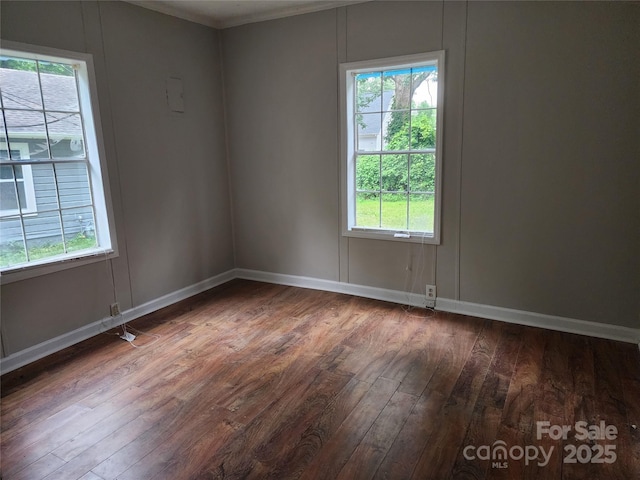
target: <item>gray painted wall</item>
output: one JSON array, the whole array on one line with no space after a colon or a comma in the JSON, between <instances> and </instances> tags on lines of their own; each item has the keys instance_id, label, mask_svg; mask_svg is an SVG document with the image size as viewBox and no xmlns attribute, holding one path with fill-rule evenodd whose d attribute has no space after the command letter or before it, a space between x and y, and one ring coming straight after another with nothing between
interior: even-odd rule
<instances>
[{"instance_id":1,"label":"gray painted wall","mask_svg":"<svg viewBox=\"0 0 640 480\"><path fill-rule=\"evenodd\" d=\"M541 3L509 4L469 4L465 77L460 248L460 295L463 300L607 323L639 327L640 273L640 154L639 41L638 32L640 4L566 3L548 5Z\"/></svg>"},{"instance_id":2,"label":"gray painted wall","mask_svg":"<svg viewBox=\"0 0 640 480\"><path fill-rule=\"evenodd\" d=\"M550 2L371 2L329 11L229 29L222 32L235 229L237 267L331 279L385 288L422 292L426 283L436 283L440 297L637 328L639 324L640 258L640 167L638 75L638 4ZM337 63L441 49L447 53L442 244L438 247L341 237L338 170Z\"/></svg>"},{"instance_id":3,"label":"gray painted wall","mask_svg":"<svg viewBox=\"0 0 640 480\"><path fill-rule=\"evenodd\" d=\"M17 2L3 1L0 5L2 16L1 30L3 39L92 53L94 57L100 108L120 256L111 262L101 262L2 286L2 324L3 354L8 355L107 317L114 298L114 288L122 309L131 308L211 277L234 267L224 133L221 66L217 31L120 2ZM186 109L184 114L170 113L167 107L165 88L169 75L183 79Z\"/></svg>"},{"instance_id":4,"label":"gray painted wall","mask_svg":"<svg viewBox=\"0 0 640 480\"><path fill-rule=\"evenodd\" d=\"M640 161L640 101L637 87L640 9L637 3L375 2L228 29L219 34L214 30L122 3L110 2L2 2L2 38L93 53L120 253L111 263L99 263L2 286L3 354L11 354L107 316L112 297L111 268L115 278L115 290L124 310L236 267L421 292L425 283L436 283L441 297L637 328L640 309ZM447 53L442 244L438 247L341 237L340 233L338 93L337 63L445 48ZM167 112L164 81L171 75L184 79L186 110L184 116ZM223 97L226 101L229 173L225 151Z\"/></svg>"},{"instance_id":5,"label":"gray painted wall","mask_svg":"<svg viewBox=\"0 0 640 480\"><path fill-rule=\"evenodd\" d=\"M246 268L334 280L338 280L338 227L339 192L337 157L337 83L335 11L331 10L314 14L260 23L224 31L223 51L229 137L231 184L233 199L237 265Z\"/></svg>"}]
</instances>

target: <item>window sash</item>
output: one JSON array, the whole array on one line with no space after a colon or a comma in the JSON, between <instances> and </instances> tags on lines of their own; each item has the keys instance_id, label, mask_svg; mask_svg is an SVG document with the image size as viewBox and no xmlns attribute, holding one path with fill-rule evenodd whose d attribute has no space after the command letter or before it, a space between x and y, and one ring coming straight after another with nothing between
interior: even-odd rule
<instances>
[{"instance_id":1,"label":"window sash","mask_svg":"<svg viewBox=\"0 0 640 480\"><path fill-rule=\"evenodd\" d=\"M26 247L28 234L25 229L25 224L31 222L38 215L57 219L59 227L57 236L63 239L61 254L1 267L3 284L91 262L95 255L117 255L113 222L104 163L104 149L101 138L94 73L91 55L16 43L7 41L2 44L2 56L46 62L62 63L72 66L74 74L69 76L75 86L75 98L53 95L50 84L43 90L42 71L36 70L41 104L37 106L24 102L29 108L22 109L19 105L1 105L3 118L6 112L19 112L13 114L16 119L20 112L35 112L43 118L43 143L47 147L40 158L1 158L0 163L4 166L21 166L23 170L38 166L50 165L53 172L59 172L58 167L68 169L62 184L54 173L55 205L37 205L34 198L34 209L18 211L13 215L0 210L0 218L5 222L12 218L20 219L22 240ZM68 247L69 227L72 223L74 228L84 232L95 232L95 247ZM26 138L25 131L15 128L4 122L3 131L0 140L11 150ZM69 153L52 150L51 145L61 141L77 139L83 148L76 155L72 144L63 145ZM75 181L73 164L83 165L79 179L83 193L72 191L75 185L66 181ZM61 192L64 188L68 192L67 199L61 199ZM50 95L47 101L43 98L44 93ZM37 94L28 96L36 100ZM68 118L69 123L60 123Z\"/></svg>"},{"instance_id":2,"label":"window sash","mask_svg":"<svg viewBox=\"0 0 640 480\"><path fill-rule=\"evenodd\" d=\"M359 62L340 64L341 88L340 95L341 99L342 151L341 187L342 207L342 233L346 236L398 240L397 234L402 233L402 241L415 241L438 244L440 240L440 219L442 164L442 146L444 83L444 51ZM426 148L411 148L413 143L410 136L408 148L394 150L382 148L358 149L358 116L364 110L357 108L356 75L366 75L381 77L414 66L421 66L437 69L437 100L435 108L430 102L428 109L415 105L411 99L407 108L393 108L393 104L385 108L383 98L380 106L376 105L371 112L382 116L396 112L407 112L410 130L413 117L412 112L427 110L435 110L435 146ZM356 158L366 155L417 155L419 154L433 154L435 159L435 175L433 191L427 190L411 190L408 183L407 190L393 191L383 189L381 184L384 173L381 164L380 179L380 189L357 189ZM428 231L429 225L425 223L424 230L419 230L378 227L356 224L356 196L360 193L380 194L380 203L384 193L406 195L406 210L405 225L411 228L410 209L410 198L413 194L433 195L433 232Z\"/></svg>"}]
</instances>

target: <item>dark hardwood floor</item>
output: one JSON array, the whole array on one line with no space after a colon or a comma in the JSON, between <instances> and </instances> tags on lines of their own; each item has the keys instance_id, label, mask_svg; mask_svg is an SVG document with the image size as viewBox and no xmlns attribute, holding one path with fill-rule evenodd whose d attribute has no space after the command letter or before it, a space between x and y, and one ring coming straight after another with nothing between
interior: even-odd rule
<instances>
[{"instance_id":1,"label":"dark hardwood floor","mask_svg":"<svg viewBox=\"0 0 640 480\"><path fill-rule=\"evenodd\" d=\"M147 333L136 338L137 349L109 331L2 377L2 479L41 479L303 479L640 479L640 356L637 345L565 334L458 315L438 313L338 294L245 281L235 281L133 322L130 326ZM584 429L596 436L603 421L609 437L578 439ZM566 440L555 435L569 427Z\"/></svg>"}]
</instances>

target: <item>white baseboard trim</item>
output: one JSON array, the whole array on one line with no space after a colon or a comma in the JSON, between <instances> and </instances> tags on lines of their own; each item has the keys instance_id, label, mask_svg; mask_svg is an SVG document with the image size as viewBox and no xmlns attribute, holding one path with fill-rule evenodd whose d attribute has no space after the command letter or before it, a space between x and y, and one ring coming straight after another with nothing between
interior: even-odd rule
<instances>
[{"instance_id":1,"label":"white baseboard trim","mask_svg":"<svg viewBox=\"0 0 640 480\"><path fill-rule=\"evenodd\" d=\"M220 285L236 278L340 293L418 307L434 307L423 294L419 294L308 277L267 272L245 269L232 269L193 285L189 286L127 310L117 317L108 317L10 355L0 359L0 373L4 374L52 354L103 332ZM449 299L438 297L434 305L437 310L473 316L523 325L632 343L640 344L640 330L626 327L579 320Z\"/></svg>"},{"instance_id":2,"label":"white baseboard trim","mask_svg":"<svg viewBox=\"0 0 640 480\"><path fill-rule=\"evenodd\" d=\"M234 269L223 273L158 298L123 312L119 317L107 317L64 334L20 351L0 359L0 370L1 374L7 373L94 336L155 311L227 282L235 278Z\"/></svg>"},{"instance_id":3,"label":"white baseboard trim","mask_svg":"<svg viewBox=\"0 0 640 480\"><path fill-rule=\"evenodd\" d=\"M173 292L133 308L123 313L123 316L126 317L125 323L153 312L195 295L203 292L232 280L236 277L234 268L200 282Z\"/></svg>"},{"instance_id":4,"label":"white baseboard trim","mask_svg":"<svg viewBox=\"0 0 640 480\"><path fill-rule=\"evenodd\" d=\"M429 302L424 295L361 285L294 275L281 274L245 269L235 269L236 278L244 279L297 287L341 293L395 303L420 307L434 307L433 302Z\"/></svg>"},{"instance_id":5,"label":"white baseboard trim","mask_svg":"<svg viewBox=\"0 0 640 480\"><path fill-rule=\"evenodd\" d=\"M15 353L0 359L0 371L3 375L42 358L113 328L127 322L120 317L107 317L84 326L77 329Z\"/></svg>"},{"instance_id":6,"label":"white baseboard trim","mask_svg":"<svg viewBox=\"0 0 640 480\"><path fill-rule=\"evenodd\" d=\"M459 301L438 297L435 302L436 310L473 316L523 325L571 333L632 343L640 343L640 330L626 327L548 315L538 313ZM236 277L244 279L336 292L418 307L433 307L426 299L424 295L339 282L299 276L280 274L244 269L236 269Z\"/></svg>"},{"instance_id":7,"label":"white baseboard trim","mask_svg":"<svg viewBox=\"0 0 640 480\"><path fill-rule=\"evenodd\" d=\"M436 310L467 315L523 325L570 333L631 343L640 343L640 330L627 327L581 320L513 309L461 301L437 297L436 302Z\"/></svg>"}]
</instances>

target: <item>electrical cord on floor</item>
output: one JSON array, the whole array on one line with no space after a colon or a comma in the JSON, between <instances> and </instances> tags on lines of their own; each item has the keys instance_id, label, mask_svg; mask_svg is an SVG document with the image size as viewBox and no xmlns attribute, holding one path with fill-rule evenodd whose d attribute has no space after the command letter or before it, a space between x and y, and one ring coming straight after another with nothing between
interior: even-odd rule
<instances>
[{"instance_id":1,"label":"electrical cord on floor","mask_svg":"<svg viewBox=\"0 0 640 480\"><path fill-rule=\"evenodd\" d=\"M112 326L107 323L109 319L103 319L101 322L101 331L100 333L108 335L114 335L119 336L122 334L117 333L113 333L108 331L118 327L116 327Z\"/></svg>"},{"instance_id":2,"label":"electrical cord on floor","mask_svg":"<svg viewBox=\"0 0 640 480\"><path fill-rule=\"evenodd\" d=\"M408 316L415 318L430 318L435 316L437 312L434 308L428 307L419 307L408 305L402 305L401 307L404 312ZM419 310L424 312L426 314L420 315L411 312L415 310Z\"/></svg>"},{"instance_id":3,"label":"electrical cord on floor","mask_svg":"<svg viewBox=\"0 0 640 480\"><path fill-rule=\"evenodd\" d=\"M418 279L422 278L425 266L424 263L424 253L426 233L421 236L421 241L419 245L419 252L416 263L420 266L419 272L413 276L413 280L410 288L407 288L411 276L413 272L412 268L414 262L408 262L406 278L405 279L405 291L407 295L407 303L401 306L406 315L416 318L428 318L433 317L436 313L435 308L426 306L422 307L419 307L411 305L410 295L414 293L417 285ZM410 313L418 309L428 312L430 314L418 315ZM409 244L409 259L411 259L411 250L412 244Z\"/></svg>"},{"instance_id":4,"label":"electrical cord on floor","mask_svg":"<svg viewBox=\"0 0 640 480\"><path fill-rule=\"evenodd\" d=\"M134 348L145 348L155 343L160 339L161 335L148 333L140 331L124 323L121 325L122 329L122 333L112 333L105 330L110 330L114 327L105 326L104 319L101 325L105 328L102 333L109 335L115 335L129 342ZM117 292L115 284L115 277L112 259L109 259L107 251L105 253L105 264L107 268L107 275L110 281L112 288L112 292L114 305L118 306L119 305ZM152 342L142 345L137 345L133 342L137 336L147 336L153 338ZM112 317L113 318L122 315L119 311L118 314ZM128 330L134 331L137 335L131 334Z\"/></svg>"},{"instance_id":5,"label":"electrical cord on floor","mask_svg":"<svg viewBox=\"0 0 640 480\"><path fill-rule=\"evenodd\" d=\"M133 347L138 348L145 348L150 346L157 342L162 336L158 334L153 334L141 331L134 328L130 326L125 323L122 326L124 334L120 337L126 340L127 333L130 333L129 330L136 333L136 336L147 336L153 338L152 342L142 345L137 345L131 340L127 340Z\"/></svg>"}]
</instances>

